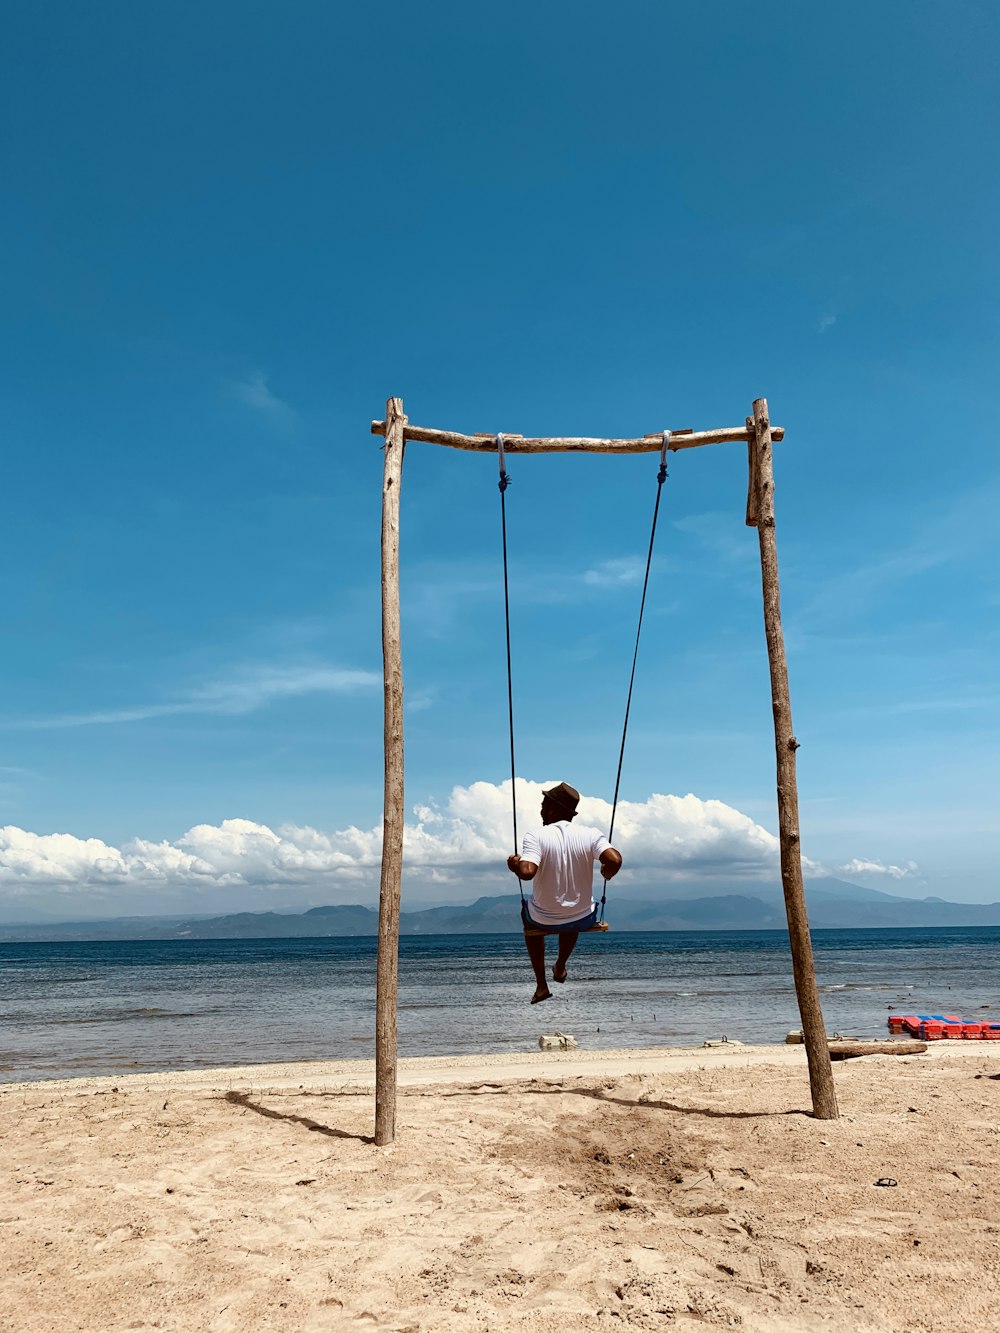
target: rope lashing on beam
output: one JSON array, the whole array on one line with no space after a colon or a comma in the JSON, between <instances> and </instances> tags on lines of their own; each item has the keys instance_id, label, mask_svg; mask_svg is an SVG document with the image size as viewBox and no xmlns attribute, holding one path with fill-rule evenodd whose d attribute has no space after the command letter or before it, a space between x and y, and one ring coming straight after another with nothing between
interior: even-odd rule
<instances>
[{"instance_id":1,"label":"rope lashing on beam","mask_svg":"<svg viewBox=\"0 0 1000 1333\"><path fill-rule=\"evenodd\" d=\"M502 496L510 483L510 478L506 470L504 441L504 437L502 433L496 434L496 443L498 456L499 470L499 488Z\"/></svg>"}]
</instances>

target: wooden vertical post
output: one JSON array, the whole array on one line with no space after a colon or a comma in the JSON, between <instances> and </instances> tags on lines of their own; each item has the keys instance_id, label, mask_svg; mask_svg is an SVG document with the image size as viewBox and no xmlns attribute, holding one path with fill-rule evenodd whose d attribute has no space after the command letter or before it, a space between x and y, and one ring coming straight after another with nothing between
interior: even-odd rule
<instances>
[{"instance_id":1,"label":"wooden vertical post","mask_svg":"<svg viewBox=\"0 0 1000 1333\"><path fill-rule=\"evenodd\" d=\"M403 845L404 805L403 685L401 649L399 575L399 513L406 418L400 398L389 398L386 403L381 548L382 629L384 674L384 806L378 940L376 1004L376 1094L374 1142L382 1147L395 1139L396 1103L398 951Z\"/></svg>"},{"instance_id":2,"label":"wooden vertical post","mask_svg":"<svg viewBox=\"0 0 1000 1333\"><path fill-rule=\"evenodd\" d=\"M817 990L802 873L795 757L798 744L793 733L786 655L781 620L775 522L771 432L766 398L753 402L753 417L747 419L748 429L752 424L753 436L749 442L751 490L756 492L748 499L747 524L757 526L761 560L765 630L770 670L777 767L777 795L781 873L796 990L807 1057L814 1115L822 1119L835 1119L839 1115L825 1026Z\"/></svg>"}]
</instances>

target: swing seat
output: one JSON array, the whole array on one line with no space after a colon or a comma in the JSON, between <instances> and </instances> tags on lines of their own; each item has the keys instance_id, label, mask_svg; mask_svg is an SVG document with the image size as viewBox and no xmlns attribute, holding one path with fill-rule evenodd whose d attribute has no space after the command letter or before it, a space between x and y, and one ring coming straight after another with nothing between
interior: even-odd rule
<instances>
[{"instance_id":1,"label":"swing seat","mask_svg":"<svg viewBox=\"0 0 1000 1333\"><path fill-rule=\"evenodd\" d=\"M567 928L561 927L545 927L534 926L525 928L524 934L529 937L545 936L551 934L565 933ZM611 928L607 922L598 922L591 925L576 928L578 933L606 932Z\"/></svg>"},{"instance_id":2,"label":"swing seat","mask_svg":"<svg viewBox=\"0 0 1000 1333\"><path fill-rule=\"evenodd\" d=\"M610 929L608 923L598 919L600 908L596 906L589 914L578 921L560 925L542 925L534 921L530 916L526 902L522 901L521 914L525 935L535 937L553 934L572 933L606 932Z\"/></svg>"}]
</instances>

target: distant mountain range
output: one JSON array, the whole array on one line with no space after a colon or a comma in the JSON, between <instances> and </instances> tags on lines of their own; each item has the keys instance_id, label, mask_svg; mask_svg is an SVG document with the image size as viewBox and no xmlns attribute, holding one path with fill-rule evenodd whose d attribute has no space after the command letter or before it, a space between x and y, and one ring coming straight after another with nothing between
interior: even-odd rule
<instances>
[{"instance_id":1,"label":"distant mountain range","mask_svg":"<svg viewBox=\"0 0 1000 1333\"><path fill-rule=\"evenodd\" d=\"M301 913L245 912L210 918L125 918L83 922L0 925L0 941L139 940L306 938L369 936L377 935L378 909L359 905L317 907ZM606 916L616 931L778 929L786 925L781 889L763 886L748 892L717 893L707 896L694 886L674 888L668 897L660 887L645 898L620 898L611 887ZM1000 925L1000 902L981 904L950 902L937 898L909 899L832 878L812 880L807 886L807 904L812 927L843 928L920 926ZM500 933L520 930L518 895L481 897L473 904L402 911L399 931L404 935L451 933Z\"/></svg>"}]
</instances>

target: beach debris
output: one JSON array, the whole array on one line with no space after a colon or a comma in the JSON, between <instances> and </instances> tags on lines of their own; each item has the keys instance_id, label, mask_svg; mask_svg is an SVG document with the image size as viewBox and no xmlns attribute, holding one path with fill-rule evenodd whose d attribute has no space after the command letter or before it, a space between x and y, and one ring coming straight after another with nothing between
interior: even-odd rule
<instances>
[{"instance_id":1,"label":"beach debris","mask_svg":"<svg viewBox=\"0 0 1000 1333\"><path fill-rule=\"evenodd\" d=\"M836 1041L830 1040L829 1047L831 1060L843 1060L868 1055L912 1055L924 1053L927 1049L926 1043L922 1041L897 1040L884 1042L874 1041L865 1042L858 1039Z\"/></svg>"},{"instance_id":2,"label":"beach debris","mask_svg":"<svg viewBox=\"0 0 1000 1333\"><path fill-rule=\"evenodd\" d=\"M575 1037L558 1031L540 1035L538 1042L540 1049L545 1050L559 1049L563 1050L576 1049L579 1043Z\"/></svg>"},{"instance_id":3,"label":"beach debris","mask_svg":"<svg viewBox=\"0 0 1000 1333\"><path fill-rule=\"evenodd\" d=\"M785 1044L803 1044L803 1035L801 1030L790 1030L787 1034L785 1040Z\"/></svg>"},{"instance_id":4,"label":"beach debris","mask_svg":"<svg viewBox=\"0 0 1000 1333\"><path fill-rule=\"evenodd\" d=\"M884 1177L877 1179L873 1184L878 1187L896 1187L898 1182L894 1178L888 1177Z\"/></svg>"},{"instance_id":5,"label":"beach debris","mask_svg":"<svg viewBox=\"0 0 1000 1333\"><path fill-rule=\"evenodd\" d=\"M719 1039L706 1039L703 1043L703 1047L712 1048L728 1046L737 1047L743 1046L742 1042L736 1039L731 1039L724 1035Z\"/></svg>"}]
</instances>

